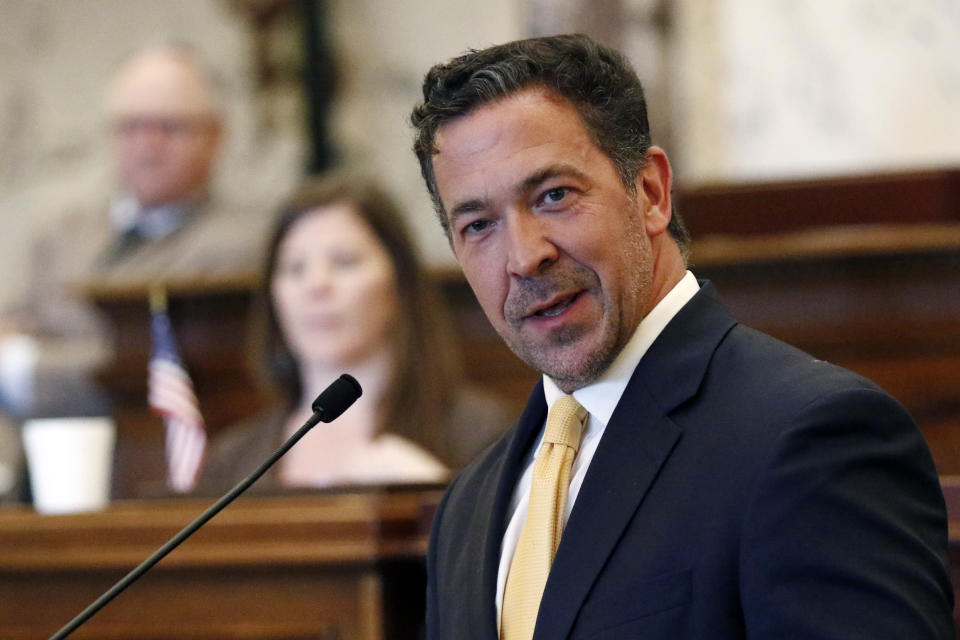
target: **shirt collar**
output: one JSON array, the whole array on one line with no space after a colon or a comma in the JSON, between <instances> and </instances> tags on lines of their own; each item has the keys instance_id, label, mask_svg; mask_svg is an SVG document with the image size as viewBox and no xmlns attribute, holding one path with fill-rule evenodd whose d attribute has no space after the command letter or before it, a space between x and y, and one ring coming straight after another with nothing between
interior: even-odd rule
<instances>
[{"instance_id":1,"label":"shirt collar","mask_svg":"<svg viewBox=\"0 0 960 640\"><path fill-rule=\"evenodd\" d=\"M134 232L145 239L157 239L167 236L182 227L187 221L206 201L206 195L202 193L179 201L143 208L134 196L128 194L119 196L111 203L110 212L111 223L115 231L120 235Z\"/></svg>"},{"instance_id":2,"label":"shirt collar","mask_svg":"<svg viewBox=\"0 0 960 640\"><path fill-rule=\"evenodd\" d=\"M628 342L605 372L594 382L573 392L573 396L591 415L606 425L609 421L636 367L646 352L666 326L680 310L699 290L697 279L688 270L683 277L643 319ZM547 375L543 375L543 386L548 409L564 393Z\"/></svg>"}]
</instances>

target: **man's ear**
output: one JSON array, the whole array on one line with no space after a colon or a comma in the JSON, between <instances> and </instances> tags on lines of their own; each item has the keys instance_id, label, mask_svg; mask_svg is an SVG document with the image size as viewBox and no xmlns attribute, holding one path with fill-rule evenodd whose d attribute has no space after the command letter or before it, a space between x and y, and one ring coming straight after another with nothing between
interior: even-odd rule
<instances>
[{"instance_id":1,"label":"man's ear","mask_svg":"<svg viewBox=\"0 0 960 640\"><path fill-rule=\"evenodd\" d=\"M672 170L667 155L660 147L651 146L646 153L646 163L637 176L637 197L642 206L642 211L647 235L651 237L658 235L666 231L671 218L672 212L671 190L672 186Z\"/></svg>"}]
</instances>

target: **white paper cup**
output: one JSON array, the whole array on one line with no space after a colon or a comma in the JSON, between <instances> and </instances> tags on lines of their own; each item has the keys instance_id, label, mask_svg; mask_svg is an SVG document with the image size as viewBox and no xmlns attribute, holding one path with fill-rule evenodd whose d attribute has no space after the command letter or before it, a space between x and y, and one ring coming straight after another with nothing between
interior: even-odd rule
<instances>
[{"instance_id":1,"label":"white paper cup","mask_svg":"<svg viewBox=\"0 0 960 640\"><path fill-rule=\"evenodd\" d=\"M42 513L57 514L96 510L106 507L109 502L112 461L116 428L112 419L105 417L78 417L28 420L23 427L23 438L35 510Z\"/></svg>"}]
</instances>

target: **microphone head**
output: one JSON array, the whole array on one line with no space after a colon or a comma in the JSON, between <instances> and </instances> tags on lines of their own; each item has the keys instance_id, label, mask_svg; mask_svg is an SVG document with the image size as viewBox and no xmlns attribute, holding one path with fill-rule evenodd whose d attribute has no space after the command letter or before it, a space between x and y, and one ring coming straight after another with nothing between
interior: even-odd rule
<instances>
[{"instance_id":1,"label":"microphone head","mask_svg":"<svg viewBox=\"0 0 960 640\"><path fill-rule=\"evenodd\" d=\"M357 380L348 374L342 374L339 378L329 385L315 400L312 405L313 412L320 414L320 420L324 422L330 422L338 417L362 395L362 390Z\"/></svg>"}]
</instances>

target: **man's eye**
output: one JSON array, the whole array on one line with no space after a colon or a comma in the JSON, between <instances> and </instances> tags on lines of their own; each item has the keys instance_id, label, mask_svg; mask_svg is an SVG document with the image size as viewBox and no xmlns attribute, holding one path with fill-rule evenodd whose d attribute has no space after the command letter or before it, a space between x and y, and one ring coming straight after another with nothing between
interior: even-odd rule
<instances>
[{"instance_id":1,"label":"man's eye","mask_svg":"<svg viewBox=\"0 0 960 640\"><path fill-rule=\"evenodd\" d=\"M486 229L490 224L488 220L482 219L472 221L463 228L464 233L477 233L482 231Z\"/></svg>"},{"instance_id":2,"label":"man's eye","mask_svg":"<svg viewBox=\"0 0 960 640\"><path fill-rule=\"evenodd\" d=\"M543 197L543 202L546 204L553 204L559 202L567 195L569 188L565 187L558 187L548 190Z\"/></svg>"}]
</instances>

